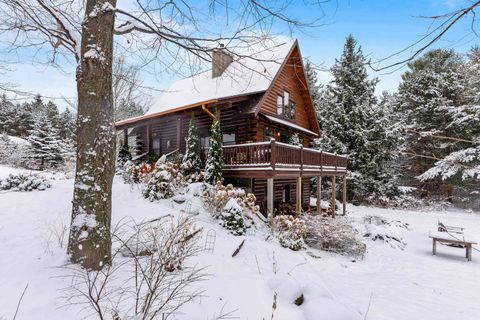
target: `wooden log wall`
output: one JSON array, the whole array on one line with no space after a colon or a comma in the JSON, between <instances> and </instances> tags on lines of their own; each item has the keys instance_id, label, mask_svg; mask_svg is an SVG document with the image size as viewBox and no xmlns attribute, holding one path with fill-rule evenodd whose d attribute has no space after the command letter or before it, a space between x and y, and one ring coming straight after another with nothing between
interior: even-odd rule
<instances>
[{"instance_id":1,"label":"wooden log wall","mask_svg":"<svg viewBox=\"0 0 480 320\"><path fill-rule=\"evenodd\" d=\"M269 115L278 116L277 111L277 99L278 95L283 96L284 91L288 91L290 95L290 99L296 103L296 112L294 122L303 127L308 128L313 131L315 126L316 116L314 113L306 83L304 83L302 73L304 72L300 61L300 54L297 47L293 51L284 67L277 76L271 89L263 99L260 111Z\"/></svg>"},{"instance_id":2,"label":"wooden log wall","mask_svg":"<svg viewBox=\"0 0 480 320\"><path fill-rule=\"evenodd\" d=\"M296 182L295 177L291 179L274 179L274 203L282 202L283 189L285 185L290 185L290 203L295 205L296 201ZM256 204L260 206L262 213L266 213L267 205L266 207L267 195L267 179L252 179L252 193L255 194L257 200ZM309 178L302 178L302 205L309 204L310 198L311 187Z\"/></svg>"}]
</instances>

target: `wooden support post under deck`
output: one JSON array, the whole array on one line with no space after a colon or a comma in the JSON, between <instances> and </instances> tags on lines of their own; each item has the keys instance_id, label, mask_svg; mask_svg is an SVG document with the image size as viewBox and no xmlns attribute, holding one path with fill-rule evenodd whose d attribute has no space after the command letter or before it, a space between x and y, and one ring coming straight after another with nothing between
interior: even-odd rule
<instances>
[{"instance_id":1,"label":"wooden support post under deck","mask_svg":"<svg viewBox=\"0 0 480 320\"><path fill-rule=\"evenodd\" d=\"M317 176L317 200L316 204L317 206L317 210L318 214L321 214L321 176Z\"/></svg>"},{"instance_id":2,"label":"wooden support post under deck","mask_svg":"<svg viewBox=\"0 0 480 320\"><path fill-rule=\"evenodd\" d=\"M297 177L296 180L296 212L299 213L301 212L302 206L302 179L301 177Z\"/></svg>"},{"instance_id":3,"label":"wooden support post under deck","mask_svg":"<svg viewBox=\"0 0 480 320\"><path fill-rule=\"evenodd\" d=\"M268 178L267 181L267 217L269 222L272 223L273 221L274 211L273 213L274 207L274 187L273 178Z\"/></svg>"},{"instance_id":4,"label":"wooden support post under deck","mask_svg":"<svg viewBox=\"0 0 480 320\"><path fill-rule=\"evenodd\" d=\"M128 146L128 130L126 127L123 131L123 142L125 146Z\"/></svg>"},{"instance_id":5,"label":"wooden support post under deck","mask_svg":"<svg viewBox=\"0 0 480 320\"><path fill-rule=\"evenodd\" d=\"M333 219L334 218L336 217L336 203L335 205L336 199L336 176L332 176L332 201L331 206Z\"/></svg>"},{"instance_id":6,"label":"wooden support post under deck","mask_svg":"<svg viewBox=\"0 0 480 320\"><path fill-rule=\"evenodd\" d=\"M346 175L344 175L342 181L342 199L343 211L343 215L346 215Z\"/></svg>"}]
</instances>

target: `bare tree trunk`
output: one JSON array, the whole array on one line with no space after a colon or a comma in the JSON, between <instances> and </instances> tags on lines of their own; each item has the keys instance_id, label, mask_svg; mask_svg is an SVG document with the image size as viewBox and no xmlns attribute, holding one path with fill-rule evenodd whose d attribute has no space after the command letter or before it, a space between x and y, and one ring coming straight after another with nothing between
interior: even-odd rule
<instances>
[{"instance_id":1,"label":"bare tree trunk","mask_svg":"<svg viewBox=\"0 0 480 320\"><path fill-rule=\"evenodd\" d=\"M78 111L77 156L71 227L70 231L68 251L71 255L71 261L89 269L99 269L111 260L111 237L110 233L111 217L111 198L112 182L114 174L115 156L114 111L112 97L112 68L114 13L113 9L116 4L116 0L86 0L85 20L82 25L82 36L80 57L77 72Z\"/></svg>"}]
</instances>

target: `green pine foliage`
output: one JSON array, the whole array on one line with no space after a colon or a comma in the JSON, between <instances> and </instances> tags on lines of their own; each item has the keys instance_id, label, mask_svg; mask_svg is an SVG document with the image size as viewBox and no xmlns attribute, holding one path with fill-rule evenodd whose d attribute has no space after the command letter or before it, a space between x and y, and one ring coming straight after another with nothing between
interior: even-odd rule
<instances>
[{"instance_id":1,"label":"green pine foliage","mask_svg":"<svg viewBox=\"0 0 480 320\"><path fill-rule=\"evenodd\" d=\"M407 131L407 154L408 176L407 182L423 190L424 195L430 195L432 191L436 193L443 189L444 196L450 197L452 190L450 184L439 179L434 179L434 174L429 174L430 182L422 183L417 183L415 178L432 168L438 160L445 157L460 145L457 141L436 138L435 136L457 137L460 132L451 125L453 120L450 110L454 112L465 103L464 91L465 85L464 73L462 71L462 58L452 50L437 49L430 51L408 65L408 71L403 74L398 95L398 101L401 111L406 115Z\"/></svg>"},{"instance_id":2,"label":"green pine foliage","mask_svg":"<svg viewBox=\"0 0 480 320\"><path fill-rule=\"evenodd\" d=\"M313 69L307 70L307 75L310 85L310 90L317 93L313 96L318 118L322 131L322 135L316 142L316 147L325 151L344 155L348 157L347 193L350 200L356 203L371 202L382 197L393 197L397 192L397 179L398 173L394 164L397 157L401 130L399 126L394 124L393 118L389 114L392 107L384 101L380 104L374 93L378 79L369 79L365 65L366 61L362 51L353 37L349 36L346 41L342 55L335 63L331 70L333 79L324 90L319 91Z\"/></svg>"},{"instance_id":3,"label":"green pine foliage","mask_svg":"<svg viewBox=\"0 0 480 320\"><path fill-rule=\"evenodd\" d=\"M200 139L196 125L195 118L196 117L192 116L189 126L188 136L186 139L186 149L185 154L182 160L183 163L190 163L194 172L200 172L202 168L201 151L201 146Z\"/></svg>"},{"instance_id":4,"label":"green pine foliage","mask_svg":"<svg viewBox=\"0 0 480 320\"><path fill-rule=\"evenodd\" d=\"M57 127L53 127L46 114L39 114L36 118L27 140L31 143L31 151L29 157L39 168L41 171L47 167L56 167L62 163L63 159L62 155L63 151L63 145L58 133Z\"/></svg>"},{"instance_id":5,"label":"green pine foliage","mask_svg":"<svg viewBox=\"0 0 480 320\"><path fill-rule=\"evenodd\" d=\"M214 121L211 127L210 143L210 147L208 153L208 157L205 166L205 181L208 183L213 185L222 180L222 172L224 164L223 153L223 148L222 144L223 140L219 117L217 114L217 117Z\"/></svg>"},{"instance_id":6,"label":"green pine foliage","mask_svg":"<svg viewBox=\"0 0 480 320\"><path fill-rule=\"evenodd\" d=\"M403 76L403 80L399 90L399 102L403 111L407 116L409 125L408 150L410 154L418 155L408 158L410 177L410 183L419 186L427 196L441 189L445 198L452 200L468 202L479 195L476 186L480 177L480 125L480 51L479 47L474 47L469 53L466 60L452 50L432 50L410 64L409 69ZM415 177L419 182L415 183Z\"/></svg>"}]
</instances>

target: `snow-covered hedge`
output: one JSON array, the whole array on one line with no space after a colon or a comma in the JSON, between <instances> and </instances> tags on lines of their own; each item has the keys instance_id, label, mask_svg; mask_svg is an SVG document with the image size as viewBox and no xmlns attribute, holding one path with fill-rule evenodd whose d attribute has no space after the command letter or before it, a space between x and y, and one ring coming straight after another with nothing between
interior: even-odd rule
<instances>
[{"instance_id":1,"label":"snow-covered hedge","mask_svg":"<svg viewBox=\"0 0 480 320\"><path fill-rule=\"evenodd\" d=\"M4 180L0 180L0 190L22 191L43 190L51 187L50 182L46 178L33 174L25 174L22 173L18 174L11 174Z\"/></svg>"},{"instance_id":2,"label":"snow-covered hedge","mask_svg":"<svg viewBox=\"0 0 480 320\"><path fill-rule=\"evenodd\" d=\"M202 200L205 207L210 213L215 218L221 219L221 225L230 230L233 235L241 235L245 233L247 228L252 224L252 219L254 215L259 213L259 208L256 204L255 206L256 196L250 193L247 194L242 188L235 188L229 183L226 187L219 182L214 186L205 184L203 193L202 194Z\"/></svg>"}]
</instances>

